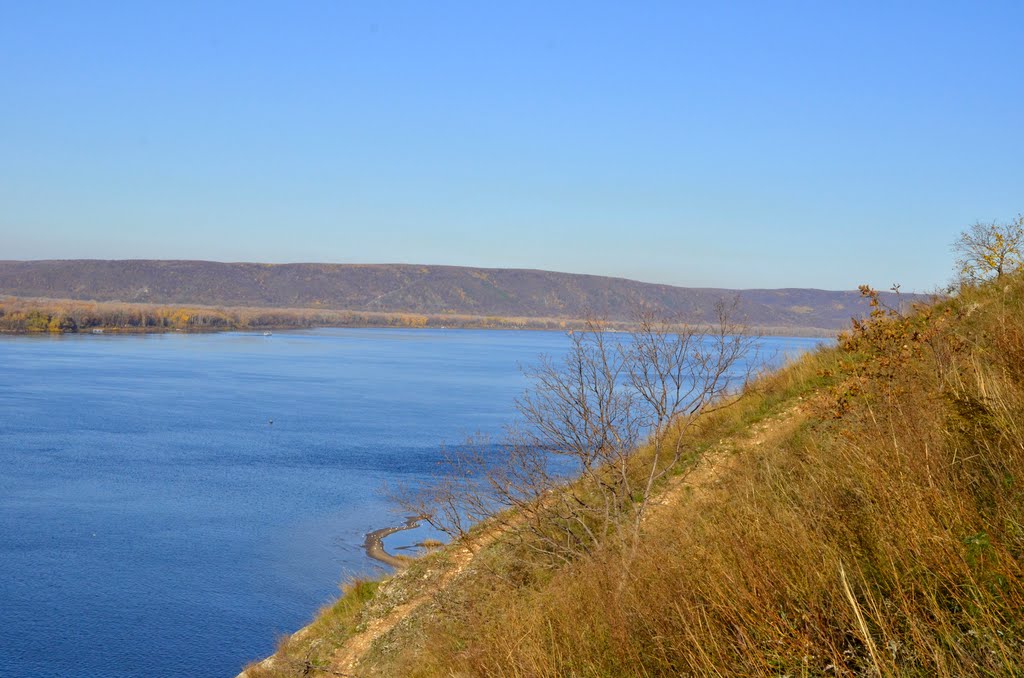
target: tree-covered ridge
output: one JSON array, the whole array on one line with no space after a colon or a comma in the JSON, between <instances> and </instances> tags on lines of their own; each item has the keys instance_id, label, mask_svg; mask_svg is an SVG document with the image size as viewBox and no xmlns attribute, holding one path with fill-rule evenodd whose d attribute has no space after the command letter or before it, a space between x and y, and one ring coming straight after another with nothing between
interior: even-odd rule
<instances>
[{"instance_id":1,"label":"tree-covered ridge","mask_svg":"<svg viewBox=\"0 0 1024 678\"><path fill-rule=\"evenodd\" d=\"M740 290L674 287L606 277L532 270L403 265L269 264L142 260L65 260L59 261L0 261L0 293L20 297L106 301L170 305L311 309L375 313L407 313L423 315L463 315L487 317L577 319L596 316L613 321L631 321L642 310L693 323L714 323L716 304L740 296L740 315L750 326L835 329L845 326L851 317L868 312L857 291L828 291L808 289Z\"/></svg>"}]
</instances>

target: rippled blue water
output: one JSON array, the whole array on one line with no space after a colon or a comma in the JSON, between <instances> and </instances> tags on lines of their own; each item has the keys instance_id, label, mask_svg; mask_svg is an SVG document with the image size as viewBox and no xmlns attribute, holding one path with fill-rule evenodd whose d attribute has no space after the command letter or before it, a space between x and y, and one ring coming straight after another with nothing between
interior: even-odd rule
<instances>
[{"instance_id":1,"label":"rippled blue water","mask_svg":"<svg viewBox=\"0 0 1024 678\"><path fill-rule=\"evenodd\" d=\"M534 332L359 329L277 333L270 337L243 333L127 336L0 337L0 676L233 676L246 662L272 652L276 637L306 624L318 607L336 597L339 580L378 569L361 551L365 532L398 522L379 490L384 482L431 473L441 443L457 443L473 432L498 432L511 416L513 398L526 387L518 367L566 346L560 333ZM816 339L766 338L766 348L792 354L815 346ZM392 548L415 538L401 532L388 540Z\"/></svg>"}]
</instances>

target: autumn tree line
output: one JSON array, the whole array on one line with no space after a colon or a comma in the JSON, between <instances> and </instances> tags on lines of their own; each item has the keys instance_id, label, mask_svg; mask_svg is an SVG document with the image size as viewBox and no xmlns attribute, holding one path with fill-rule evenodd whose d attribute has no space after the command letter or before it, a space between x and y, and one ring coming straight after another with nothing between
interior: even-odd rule
<instances>
[{"instance_id":1,"label":"autumn tree line","mask_svg":"<svg viewBox=\"0 0 1024 678\"><path fill-rule=\"evenodd\" d=\"M141 332L294 329L321 327L468 328L571 330L574 321L554 318L510 318L494 316L447 315L427 315L412 313L389 313L296 309L242 308L220 308L197 306L172 306L109 302L91 302L72 300L41 300L0 297L0 333L75 333L99 330L114 332Z\"/></svg>"}]
</instances>

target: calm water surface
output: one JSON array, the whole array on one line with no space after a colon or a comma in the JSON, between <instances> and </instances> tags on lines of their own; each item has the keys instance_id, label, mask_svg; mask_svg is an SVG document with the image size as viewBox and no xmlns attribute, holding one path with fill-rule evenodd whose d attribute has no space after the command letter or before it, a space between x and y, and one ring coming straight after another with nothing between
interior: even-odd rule
<instances>
[{"instance_id":1,"label":"calm water surface","mask_svg":"<svg viewBox=\"0 0 1024 678\"><path fill-rule=\"evenodd\" d=\"M511 417L513 400L527 385L518 367L566 347L561 333L533 332L362 329L279 333L270 337L241 333L198 335L0 337L0 676L233 676L246 662L272 652L276 636L304 626L318 607L335 597L340 579L379 570L361 549L364 533L397 522L380 490L385 481L414 480L434 471L440 443L457 443L474 431L497 433ZM765 348L789 355L814 347L820 340L770 337ZM391 549L418 537L401 532L388 540Z\"/></svg>"}]
</instances>

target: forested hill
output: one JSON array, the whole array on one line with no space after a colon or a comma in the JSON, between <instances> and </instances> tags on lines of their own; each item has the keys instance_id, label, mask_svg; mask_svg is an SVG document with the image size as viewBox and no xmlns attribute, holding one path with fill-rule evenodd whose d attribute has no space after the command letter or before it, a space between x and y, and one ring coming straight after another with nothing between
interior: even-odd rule
<instances>
[{"instance_id":1,"label":"forested hill","mask_svg":"<svg viewBox=\"0 0 1024 678\"><path fill-rule=\"evenodd\" d=\"M826 291L813 289L735 290L675 287L607 277L518 269L488 269L446 266L321 264L272 264L161 260L47 260L43 261L0 261L0 294L21 297L221 306L333 309L358 311L515 317L572 318L599 316L612 320L630 320L640 308L677 315L690 322L713 321L716 301L740 296L741 315L753 326L833 329L846 326L851 316L864 314L866 307L857 291Z\"/></svg>"}]
</instances>

